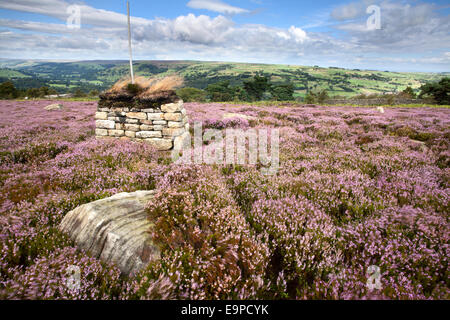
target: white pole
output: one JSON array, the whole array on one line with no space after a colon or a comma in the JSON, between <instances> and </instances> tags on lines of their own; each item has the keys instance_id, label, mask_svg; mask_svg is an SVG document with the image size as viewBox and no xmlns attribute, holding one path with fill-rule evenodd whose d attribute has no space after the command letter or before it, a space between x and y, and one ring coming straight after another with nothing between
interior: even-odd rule
<instances>
[{"instance_id":1,"label":"white pole","mask_svg":"<svg viewBox=\"0 0 450 320\"><path fill-rule=\"evenodd\" d=\"M133 67L132 56L131 39L131 35L130 18L130 14L129 1L127 1L127 7L128 25L128 39L129 51L130 65L131 83L134 84L134 76Z\"/></svg>"}]
</instances>

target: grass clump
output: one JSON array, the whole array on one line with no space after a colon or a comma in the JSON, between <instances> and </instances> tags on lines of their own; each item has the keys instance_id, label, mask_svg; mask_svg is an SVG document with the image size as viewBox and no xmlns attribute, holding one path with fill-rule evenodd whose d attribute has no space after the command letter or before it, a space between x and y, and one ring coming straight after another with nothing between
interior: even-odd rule
<instances>
[{"instance_id":1,"label":"grass clump","mask_svg":"<svg viewBox=\"0 0 450 320\"><path fill-rule=\"evenodd\" d=\"M165 91L171 91L183 84L183 79L178 76L174 75L175 76L168 76L164 78L160 79L148 78L140 76L135 78L132 84L130 78L123 79L116 82L107 92L113 94L127 93L136 96L146 96Z\"/></svg>"}]
</instances>

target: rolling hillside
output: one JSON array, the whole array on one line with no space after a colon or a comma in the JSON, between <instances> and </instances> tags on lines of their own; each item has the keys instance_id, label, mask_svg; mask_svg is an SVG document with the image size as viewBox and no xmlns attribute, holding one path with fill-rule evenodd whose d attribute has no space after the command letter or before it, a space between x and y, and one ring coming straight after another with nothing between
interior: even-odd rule
<instances>
[{"instance_id":1,"label":"rolling hillside","mask_svg":"<svg viewBox=\"0 0 450 320\"><path fill-rule=\"evenodd\" d=\"M382 93L399 91L409 86L416 89L426 82L438 80L446 74L426 73L406 73L358 70L351 70L331 67L327 68L286 65L253 64L239 63L181 61L135 61L135 74L147 76L161 75L177 73L184 77L186 86L204 89L209 84L220 81L229 80L232 85L237 85L257 74L261 74L270 77L273 83L281 83L292 82L295 87L295 96L304 96L308 88L314 90L327 89L331 96L337 95L348 97L363 93ZM122 77L128 75L128 62L108 60L104 61L89 61L67 62L24 60L0 60L0 82L12 80L18 88L24 88L44 86L52 87L61 92L68 92L78 88L87 91L94 89L103 90Z\"/></svg>"}]
</instances>

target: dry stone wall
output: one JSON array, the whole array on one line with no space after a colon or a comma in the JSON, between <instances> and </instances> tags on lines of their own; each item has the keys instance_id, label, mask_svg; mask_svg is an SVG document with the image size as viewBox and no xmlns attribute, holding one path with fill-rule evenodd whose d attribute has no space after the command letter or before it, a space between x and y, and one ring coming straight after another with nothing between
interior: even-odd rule
<instances>
[{"instance_id":1,"label":"dry stone wall","mask_svg":"<svg viewBox=\"0 0 450 320\"><path fill-rule=\"evenodd\" d=\"M182 139L189 131L189 125L182 99L175 102L158 105L154 105L150 108L138 108L134 105L126 106L121 104L114 106L107 106L99 103L95 117L96 121L95 135L100 138L110 137L138 141L144 141L152 145L159 150L169 150L173 148L177 139Z\"/></svg>"}]
</instances>

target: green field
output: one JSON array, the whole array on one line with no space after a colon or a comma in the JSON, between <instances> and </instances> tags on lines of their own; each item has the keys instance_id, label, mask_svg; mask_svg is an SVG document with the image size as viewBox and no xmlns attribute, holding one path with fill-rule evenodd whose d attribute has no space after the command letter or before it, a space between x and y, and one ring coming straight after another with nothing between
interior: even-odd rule
<instances>
[{"instance_id":1,"label":"green field","mask_svg":"<svg viewBox=\"0 0 450 320\"><path fill-rule=\"evenodd\" d=\"M30 75L26 75L18 71L10 69L0 69L0 78L16 79L21 78L28 78L32 77Z\"/></svg>"},{"instance_id":2,"label":"green field","mask_svg":"<svg viewBox=\"0 0 450 320\"><path fill-rule=\"evenodd\" d=\"M438 80L450 73L405 73L381 71L353 70L337 68L327 68L287 65L252 64L242 63L208 62L188 61L135 61L134 66L136 74L149 77L160 76L177 73L184 78L186 86L204 89L208 84L228 80L233 85L240 85L246 80L257 74L268 76L275 84L292 83L295 88L295 97L304 96L307 90L317 90L326 89L330 96L337 96L348 97L360 94L399 92L410 86L417 91L420 86L428 82ZM76 88L80 88L85 91L96 89L101 91L106 89L119 79L128 75L129 69L127 61L90 61L68 62L12 60L0 60L0 81L12 80L18 88L24 88L44 86L52 87L61 92L68 92Z\"/></svg>"}]
</instances>

